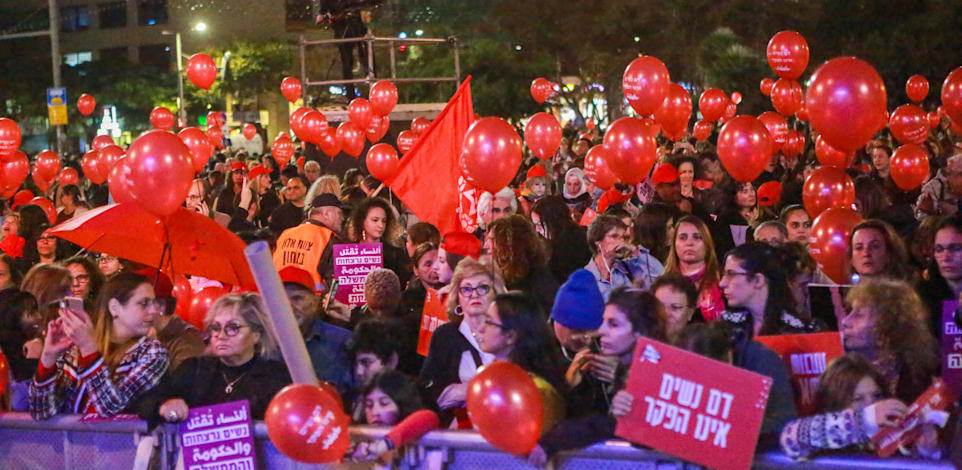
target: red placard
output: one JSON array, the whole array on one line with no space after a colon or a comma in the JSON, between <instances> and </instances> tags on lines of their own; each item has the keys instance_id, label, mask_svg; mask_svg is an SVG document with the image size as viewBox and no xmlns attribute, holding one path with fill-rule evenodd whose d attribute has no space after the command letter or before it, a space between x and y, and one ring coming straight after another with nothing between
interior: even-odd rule
<instances>
[{"instance_id":1,"label":"red placard","mask_svg":"<svg viewBox=\"0 0 962 470\"><path fill-rule=\"evenodd\" d=\"M892 456L900 446L910 447L919 437L928 414L933 411L944 411L954 400L954 394L945 384L942 380L937 378L932 384L908 409L906 413L899 422L898 426L882 428L873 438L879 456L885 458ZM944 421L940 424L944 425Z\"/></svg>"},{"instance_id":2,"label":"red placard","mask_svg":"<svg viewBox=\"0 0 962 470\"><path fill-rule=\"evenodd\" d=\"M579 223L582 226L589 226L593 220L597 217L598 213L594 210L590 208L586 208Z\"/></svg>"},{"instance_id":3,"label":"red placard","mask_svg":"<svg viewBox=\"0 0 962 470\"><path fill-rule=\"evenodd\" d=\"M836 332L820 333L755 337L757 341L771 349L780 356L791 374L791 379L795 394L796 405L801 416L806 416L815 413L815 395L820 377L830 362L836 358L844 355L841 334Z\"/></svg>"},{"instance_id":4,"label":"red placard","mask_svg":"<svg viewBox=\"0 0 962 470\"><path fill-rule=\"evenodd\" d=\"M427 356L429 349L431 338L435 329L439 326L449 321L440 295L436 290L428 288L423 305L421 323L418 342L417 353L423 356Z\"/></svg>"},{"instance_id":5,"label":"red placard","mask_svg":"<svg viewBox=\"0 0 962 470\"><path fill-rule=\"evenodd\" d=\"M626 389L634 398L631 413L618 420L615 435L699 464L718 469L750 469L772 380L768 377L745 370L643 337L638 339L627 381Z\"/></svg>"}]
</instances>

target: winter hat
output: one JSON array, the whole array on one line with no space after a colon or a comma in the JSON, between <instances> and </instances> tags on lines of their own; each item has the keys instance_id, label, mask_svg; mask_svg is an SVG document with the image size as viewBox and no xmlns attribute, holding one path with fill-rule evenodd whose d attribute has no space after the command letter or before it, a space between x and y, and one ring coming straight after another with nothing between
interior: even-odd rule
<instances>
[{"instance_id":1,"label":"winter hat","mask_svg":"<svg viewBox=\"0 0 962 470\"><path fill-rule=\"evenodd\" d=\"M597 285L597 281L591 272L585 269L579 269L571 274L566 282L562 284L557 293L551 314L552 320L566 327L577 330L596 330L601 326L605 305L604 300Z\"/></svg>"}]
</instances>

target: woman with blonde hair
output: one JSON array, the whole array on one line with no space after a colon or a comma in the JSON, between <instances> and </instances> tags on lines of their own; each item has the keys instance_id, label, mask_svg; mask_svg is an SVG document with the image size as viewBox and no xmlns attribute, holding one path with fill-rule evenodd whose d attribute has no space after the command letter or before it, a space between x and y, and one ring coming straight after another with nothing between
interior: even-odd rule
<instances>
[{"instance_id":1,"label":"woman with blonde hair","mask_svg":"<svg viewBox=\"0 0 962 470\"><path fill-rule=\"evenodd\" d=\"M342 192L340 181L338 179L336 175L325 175L318 178L309 188L306 198L307 201L312 201L314 197L324 193L329 193L341 198Z\"/></svg>"}]
</instances>

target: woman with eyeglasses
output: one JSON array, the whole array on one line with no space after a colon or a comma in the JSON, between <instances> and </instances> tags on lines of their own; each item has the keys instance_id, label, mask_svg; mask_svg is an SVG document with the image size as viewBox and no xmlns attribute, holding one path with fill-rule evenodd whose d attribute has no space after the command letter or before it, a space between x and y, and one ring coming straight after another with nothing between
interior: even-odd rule
<instances>
[{"instance_id":1,"label":"woman with eyeglasses","mask_svg":"<svg viewBox=\"0 0 962 470\"><path fill-rule=\"evenodd\" d=\"M252 419L263 419L269 402L280 389L292 382L285 364L278 360L278 344L268 319L262 298L254 293L224 295L212 304L207 313L204 324L210 339L210 355L186 359L181 366L166 377L160 386L147 398L140 414L149 420L162 419L169 422L178 422L187 419L189 408L245 399L249 401Z\"/></svg>"},{"instance_id":2,"label":"woman with eyeglasses","mask_svg":"<svg viewBox=\"0 0 962 470\"><path fill-rule=\"evenodd\" d=\"M100 253L97 258L98 266L105 277L109 279L116 274L122 271L125 267L118 257L104 253Z\"/></svg>"},{"instance_id":3,"label":"woman with eyeglasses","mask_svg":"<svg viewBox=\"0 0 962 470\"><path fill-rule=\"evenodd\" d=\"M481 350L476 338L483 326L485 315L497 294L505 292L504 283L496 267L491 264L468 257L459 262L451 281L451 290L447 302L449 322L438 327L432 335L428 355L425 360L420 375L423 382L427 384L427 395L442 413L442 424L448 423L455 414L459 417L467 416L464 407L468 383L482 366L491 363L494 359L493 355Z\"/></svg>"},{"instance_id":4,"label":"woman with eyeglasses","mask_svg":"<svg viewBox=\"0 0 962 470\"><path fill-rule=\"evenodd\" d=\"M88 257L79 255L70 258L62 263L70 271L72 283L71 286L71 295L85 300L85 304L92 304L96 299L106 279L95 262Z\"/></svg>"},{"instance_id":5,"label":"woman with eyeglasses","mask_svg":"<svg viewBox=\"0 0 962 470\"><path fill-rule=\"evenodd\" d=\"M104 416L110 416L120 413L158 383L169 366L168 353L158 341L148 336L155 318L164 309L154 296L153 288L146 277L135 274L121 274L105 285L98 302L99 317L95 324L84 310L63 302L58 312L59 316L48 323L38 370L29 389L30 411L35 420L45 419L60 413L94 413Z\"/></svg>"}]
</instances>

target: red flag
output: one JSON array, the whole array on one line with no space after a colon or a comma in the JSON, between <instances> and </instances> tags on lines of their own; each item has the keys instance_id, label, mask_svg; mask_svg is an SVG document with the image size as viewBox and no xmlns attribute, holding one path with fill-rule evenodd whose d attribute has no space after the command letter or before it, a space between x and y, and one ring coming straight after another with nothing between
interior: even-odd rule
<instances>
[{"instance_id":1,"label":"red flag","mask_svg":"<svg viewBox=\"0 0 962 470\"><path fill-rule=\"evenodd\" d=\"M386 183L408 208L421 220L435 225L442 234L461 230L457 212L460 197L458 179L461 174L458 164L458 159L463 139L474 119L469 75L449 102L416 143L402 158L397 172L392 180Z\"/></svg>"}]
</instances>

